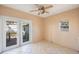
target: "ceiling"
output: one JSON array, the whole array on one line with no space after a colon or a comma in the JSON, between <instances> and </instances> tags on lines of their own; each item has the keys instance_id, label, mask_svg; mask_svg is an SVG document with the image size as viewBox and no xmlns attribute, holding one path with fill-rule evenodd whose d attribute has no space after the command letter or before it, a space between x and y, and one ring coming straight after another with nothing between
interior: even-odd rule
<instances>
[{"instance_id":1,"label":"ceiling","mask_svg":"<svg viewBox=\"0 0 79 59\"><path fill-rule=\"evenodd\" d=\"M73 9L79 7L79 4L52 4L53 6L51 9L50 7L47 11L50 13L38 15L36 12L30 12L30 10L34 10L38 7L33 4L6 4L3 6L5 6L19 10L25 12L29 13L33 15L36 15L42 17L47 17L53 15L55 15L59 13Z\"/></svg>"}]
</instances>

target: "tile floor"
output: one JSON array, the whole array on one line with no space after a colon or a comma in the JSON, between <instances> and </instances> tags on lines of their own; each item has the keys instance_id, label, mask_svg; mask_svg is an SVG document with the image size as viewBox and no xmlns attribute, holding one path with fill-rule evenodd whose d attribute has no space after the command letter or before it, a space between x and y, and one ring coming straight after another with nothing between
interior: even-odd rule
<instances>
[{"instance_id":1,"label":"tile floor","mask_svg":"<svg viewBox=\"0 0 79 59\"><path fill-rule=\"evenodd\" d=\"M79 53L71 49L65 48L55 44L51 43L47 41L40 41L40 42L29 44L23 46L18 48L12 49L3 53L4 54L32 54L30 53L37 54L77 54Z\"/></svg>"}]
</instances>

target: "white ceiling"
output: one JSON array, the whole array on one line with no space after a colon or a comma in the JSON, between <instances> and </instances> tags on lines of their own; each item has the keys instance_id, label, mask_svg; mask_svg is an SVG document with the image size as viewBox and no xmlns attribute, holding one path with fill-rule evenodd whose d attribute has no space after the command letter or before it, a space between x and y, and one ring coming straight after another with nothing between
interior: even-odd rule
<instances>
[{"instance_id":1,"label":"white ceiling","mask_svg":"<svg viewBox=\"0 0 79 59\"><path fill-rule=\"evenodd\" d=\"M38 14L34 12L30 12L30 10L35 10L37 7L33 4L7 4L3 5L5 6L16 9L22 11L35 15L43 17L45 17L58 14L59 13L73 9L79 7L79 4L53 4L53 8L51 8L46 11L50 12L47 14L38 15Z\"/></svg>"}]
</instances>

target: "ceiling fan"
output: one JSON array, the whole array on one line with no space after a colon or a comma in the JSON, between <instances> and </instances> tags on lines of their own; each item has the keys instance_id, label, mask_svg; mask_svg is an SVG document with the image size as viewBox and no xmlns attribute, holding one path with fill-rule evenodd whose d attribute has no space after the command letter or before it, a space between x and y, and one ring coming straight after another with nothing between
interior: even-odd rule
<instances>
[{"instance_id":1,"label":"ceiling fan","mask_svg":"<svg viewBox=\"0 0 79 59\"><path fill-rule=\"evenodd\" d=\"M47 4L36 4L34 5L38 8L36 10L32 10L29 12L37 12L39 14L37 15L48 13L50 12L46 11L48 9L53 7L53 5Z\"/></svg>"}]
</instances>

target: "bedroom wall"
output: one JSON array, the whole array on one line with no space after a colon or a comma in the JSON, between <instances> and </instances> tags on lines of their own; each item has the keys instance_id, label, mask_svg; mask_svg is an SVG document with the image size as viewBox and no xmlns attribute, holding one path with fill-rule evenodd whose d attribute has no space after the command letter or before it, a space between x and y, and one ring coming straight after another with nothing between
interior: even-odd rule
<instances>
[{"instance_id":1,"label":"bedroom wall","mask_svg":"<svg viewBox=\"0 0 79 59\"><path fill-rule=\"evenodd\" d=\"M32 35L33 39L32 37L32 42L36 42L42 40L44 36L43 35L43 20L44 22L43 18L33 15L27 13L17 10L11 8L5 7L1 5L0 6L0 15L10 16L14 17L18 17L26 20L31 20L32 22Z\"/></svg>"},{"instance_id":2,"label":"bedroom wall","mask_svg":"<svg viewBox=\"0 0 79 59\"><path fill-rule=\"evenodd\" d=\"M44 39L58 44L66 47L74 49L79 51L79 8L64 12L53 16L53 15L49 17L45 18L43 18L29 14L21 11L16 10L11 8L5 7L1 5L0 8L0 15L10 16L17 17L28 20L31 20L32 22L32 34L33 38L32 41L35 42L39 41ZM64 19L66 18L69 22L69 32L63 32L59 30L59 22Z\"/></svg>"},{"instance_id":3,"label":"bedroom wall","mask_svg":"<svg viewBox=\"0 0 79 59\"><path fill-rule=\"evenodd\" d=\"M46 40L51 41L60 45L70 48L74 49L78 51L79 51L79 8L75 8L77 9L70 10L56 15L45 18L45 38ZM65 20L63 19L67 19L69 22L69 31L67 32L62 31L59 29L59 25L60 21Z\"/></svg>"}]
</instances>

